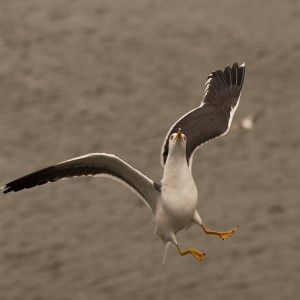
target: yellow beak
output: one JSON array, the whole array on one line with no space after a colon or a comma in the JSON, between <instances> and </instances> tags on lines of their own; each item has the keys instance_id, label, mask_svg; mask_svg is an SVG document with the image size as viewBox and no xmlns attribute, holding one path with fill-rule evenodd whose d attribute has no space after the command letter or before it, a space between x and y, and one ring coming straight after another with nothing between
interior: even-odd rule
<instances>
[{"instance_id":1,"label":"yellow beak","mask_svg":"<svg viewBox=\"0 0 300 300\"><path fill-rule=\"evenodd\" d=\"M183 140L182 133L181 132L181 128L179 128L177 132L177 134L174 140L175 141L179 139L181 139L182 142Z\"/></svg>"}]
</instances>

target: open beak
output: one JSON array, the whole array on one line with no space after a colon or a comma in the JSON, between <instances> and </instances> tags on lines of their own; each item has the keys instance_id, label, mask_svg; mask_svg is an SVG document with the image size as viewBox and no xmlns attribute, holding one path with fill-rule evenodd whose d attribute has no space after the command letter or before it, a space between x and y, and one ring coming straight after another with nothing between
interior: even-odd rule
<instances>
[{"instance_id":1,"label":"open beak","mask_svg":"<svg viewBox=\"0 0 300 300\"><path fill-rule=\"evenodd\" d=\"M177 141L179 138L183 143L183 136L182 138L181 128L179 128L177 132L177 134L174 140L175 141Z\"/></svg>"}]
</instances>

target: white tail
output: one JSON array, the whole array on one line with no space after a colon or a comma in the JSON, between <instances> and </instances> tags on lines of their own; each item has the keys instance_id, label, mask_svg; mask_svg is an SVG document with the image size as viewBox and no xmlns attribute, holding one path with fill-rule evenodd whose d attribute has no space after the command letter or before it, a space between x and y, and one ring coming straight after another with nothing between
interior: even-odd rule
<instances>
[{"instance_id":1,"label":"white tail","mask_svg":"<svg viewBox=\"0 0 300 300\"><path fill-rule=\"evenodd\" d=\"M164 254L163 259L163 265L165 262L167 253L168 247L170 244L169 240L166 244L165 242Z\"/></svg>"}]
</instances>

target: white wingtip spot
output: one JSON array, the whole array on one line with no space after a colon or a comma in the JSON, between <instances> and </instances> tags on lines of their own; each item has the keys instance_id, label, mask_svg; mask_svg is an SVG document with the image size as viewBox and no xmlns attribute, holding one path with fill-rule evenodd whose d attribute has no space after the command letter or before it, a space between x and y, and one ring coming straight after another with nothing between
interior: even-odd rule
<instances>
[{"instance_id":1,"label":"white wingtip spot","mask_svg":"<svg viewBox=\"0 0 300 300\"><path fill-rule=\"evenodd\" d=\"M212 76L211 78L212 74L210 74L205 84L205 86L209 84L212 80Z\"/></svg>"},{"instance_id":2,"label":"white wingtip spot","mask_svg":"<svg viewBox=\"0 0 300 300\"><path fill-rule=\"evenodd\" d=\"M244 62L239 66L241 67L245 67L245 62Z\"/></svg>"}]
</instances>

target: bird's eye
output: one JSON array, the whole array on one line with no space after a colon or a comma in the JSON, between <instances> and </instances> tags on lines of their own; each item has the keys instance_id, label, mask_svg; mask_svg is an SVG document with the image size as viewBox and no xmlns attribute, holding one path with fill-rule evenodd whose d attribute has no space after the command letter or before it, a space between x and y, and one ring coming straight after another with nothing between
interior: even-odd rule
<instances>
[{"instance_id":1,"label":"bird's eye","mask_svg":"<svg viewBox=\"0 0 300 300\"><path fill-rule=\"evenodd\" d=\"M186 136L183 136L183 140L186 142L187 139Z\"/></svg>"},{"instance_id":2,"label":"bird's eye","mask_svg":"<svg viewBox=\"0 0 300 300\"><path fill-rule=\"evenodd\" d=\"M170 141L173 141L174 137L174 135L171 135L170 137Z\"/></svg>"}]
</instances>

